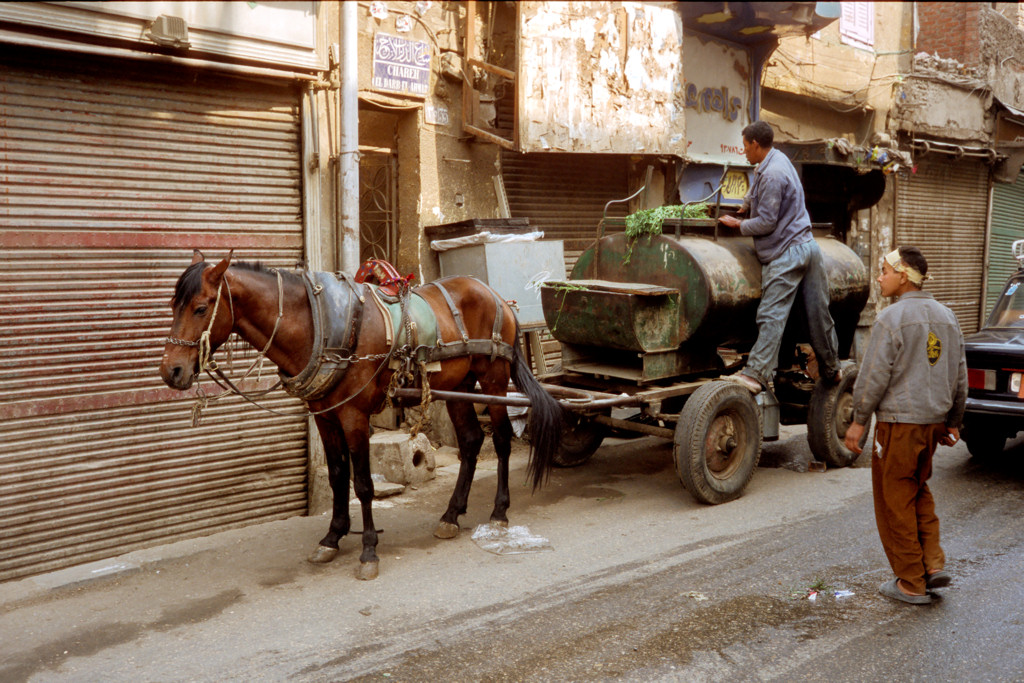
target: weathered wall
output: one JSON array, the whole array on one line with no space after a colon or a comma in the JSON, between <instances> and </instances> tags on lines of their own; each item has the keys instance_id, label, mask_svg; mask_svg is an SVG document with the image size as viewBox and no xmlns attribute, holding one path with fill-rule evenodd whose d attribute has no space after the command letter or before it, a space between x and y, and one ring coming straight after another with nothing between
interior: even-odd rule
<instances>
[{"instance_id":1,"label":"weathered wall","mask_svg":"<svg viewBox=\"0 0 1024 683\"><path fill-rule=\"evenodd\" d=\"M991 87L994 96L1002 102L1012 107L1024 110L1024 32L1012 21L999 12L983 9L980 14L981 45L980 50L980 70Z\"/></svg>"},{"instance_id":2,"label":"weathered wall","mask_svg":"<svg viewBox=\"0 0 1024 683\"><path fill-rule=\"evenodd\" d=\"M520 2L520 64L518 90L521 113L519 123L520 143L524 151L563 151L609 153L681 153L685 138L684 107L681 98L683 84L682 21L677 11L660 3L628 2L556 2Z\"/></svg>"},{"instance_id":3,"label":"weathered wall","mask_svg":"<svg viewBox=\"0 0 1024 683\"><path fill-rule=\"evenodd\" d=\"M991 94L983 82L968 78L951 80L948 74L919 70L907 76L899 85L895 96L894 122L899 130L936 139L978 144L987 146L990 140L993 121L990 110L991 104Z\"/></svg>"},{"instance_id":4,"label":"weathered wall","mask_svg":"<svg viewBox=\"0 0 1024 683\"><path fill-rule=\"evenodd\" d=\"M825 102L807 97L800 97L784 91L763 89L761 95L761 107L760 118L770 124L775 129L776 139L780 141L826 139L845 137L856 143L870 139L874 118L873 113L857 108L851 111L838 110Z\"/></svg>"},{"instance_id":5,"label":"weathered wall","mask_svg":"<svg viewBox=\"0 0 1024 683\"><path fill-rule=\"evenodd\" d=\"M900 72L909 70L910 30L912 23L911 3L875 3L874 52L842 43L838 20L821 30L818 37L784 37L768 62L762 84L763 104L778 120L778 125L798 137L841 137L847 134L854 134L858 143L870 143L871 134L888 131L887 113L892 105L892 92ZM820 113L835 112L841 116L826 115L815 121L802 117L803 113ZM802 113L793 98L802 98L811 108ZM861 112L875 112L866 122Z\"/></svg>"},{"instance_id":6,"label":"weathered wall","mask_svg":"<svg viewBox=\"0 0 1024 683\"><path fill-rule=\"evenodd\" d=\"M369 4L359 3L359 88L361 121L380 121L381 130L361 124L360 145L383 146L384 141L397 150L397 186L398 253L395 265L401 273L413 272L420 283L437 277L439 269L435 255L430 251L424 232L426 226L475 218L497 218L498 204L493 178L497 173L498 147L480 142L462 133L462 92L461 73L465 4L456 2L433 2L423 13L413 1L388 1L386 17L372 16ZM382 91L373 81L374 38L378 33L427 43L431 55L429 85L425 93L404 95ZM332 8L336 22L337 5Z\"/></svg>"}]
</instances>

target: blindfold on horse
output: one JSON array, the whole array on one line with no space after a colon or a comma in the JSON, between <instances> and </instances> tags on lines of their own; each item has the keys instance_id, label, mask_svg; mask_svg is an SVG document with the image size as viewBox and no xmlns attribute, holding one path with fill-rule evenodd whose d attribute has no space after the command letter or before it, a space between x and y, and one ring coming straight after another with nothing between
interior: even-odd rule
<instances>
[{"instance_id":1,"label":"blindfold on horse","mask_svg":"<svg viewBox=\"0 0 1024 683\"><path fill-rule=\"evenodd\" d=\"M378 575L377 532L372 516L373 487L369 456L370 416L384 408L389 389L404 380L425 383L432 389L471 392L478 383L482 393L504 397L510 381L530 399L531 454L526 472L535 489L544 481L553 465L565 415L562 407L533 376L519 346L521 332L513 311L490 287L471 277L450 277L412 289L393 280L394 302L389 306L387 292L339 273L288 273L245 262L231 264L231 255L212 266L197 249L191 265L179 277L172 302L173 321L160 368L162 379L174 389L189 389L201 371L218 371L211 355L235 332L278 367L284 389L307 403L323 442L333 496L333 513L328 531L308 560L329 563L337 554L341 538L350 532L349 479L361 506L363 526L359 578L372 579ZM448 401L445 406L457 433L461 464L453 495L434 533L439 538L454 538L459 532L458 516L466 513L468 498L484 434L471 402ZM497 486L491 522L506 525L509 503L509 460L513 431L504 405L487 405L498 462Z\"/></svg>"}]
</instances>

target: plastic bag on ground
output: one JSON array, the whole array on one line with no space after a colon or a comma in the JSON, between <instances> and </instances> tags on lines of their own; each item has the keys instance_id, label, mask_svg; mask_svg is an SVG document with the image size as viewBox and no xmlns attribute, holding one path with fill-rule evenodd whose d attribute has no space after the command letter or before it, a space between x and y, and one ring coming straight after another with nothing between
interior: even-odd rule
<instances>
[{"instance_id":1,"label":"plastic bag on ground","mask_svg":"<svg viewBox=\"0 0 1024 683\"><path fill-rule=\"evenodd\" d=\"M477 526L472 535L472 540L480 547L489 552L500 555L533 553L553 549L548 539L532 534L526 526L518 526L506 527L493 524L483 524Z\"/></svg>"}]
</instances>

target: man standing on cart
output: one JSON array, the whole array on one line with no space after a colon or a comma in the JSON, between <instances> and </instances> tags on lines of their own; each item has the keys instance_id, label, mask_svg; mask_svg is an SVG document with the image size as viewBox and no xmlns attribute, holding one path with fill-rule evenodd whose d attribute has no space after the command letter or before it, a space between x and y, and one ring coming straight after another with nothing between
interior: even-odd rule
<instances>
[{"instance_id":1,"label":"man standing on cart","mask_svg":"<svg viewBox=\"0 0 1024 683\"><path fill-rule=\"evenodd\" d=\"M799 292L806 313L811 344L817 359L820 377L835 383L841 378L838 354L838 340L828 308L829 300L828 282L821 251L813 236L800 179L792 163L783 153L772 147L774 135L770 126L761 120L744 127L742 132L744 153L749 163L758 165L738 214L749 217L721 216L718 220L725 226L738 229L744 235L753 237L756 254L762 265L762 292L757 314L758 336L742 371L724 378L740 384L756 395L771 381L777 366L782 337L790 311Z\"/></svg>"}]
</instances>

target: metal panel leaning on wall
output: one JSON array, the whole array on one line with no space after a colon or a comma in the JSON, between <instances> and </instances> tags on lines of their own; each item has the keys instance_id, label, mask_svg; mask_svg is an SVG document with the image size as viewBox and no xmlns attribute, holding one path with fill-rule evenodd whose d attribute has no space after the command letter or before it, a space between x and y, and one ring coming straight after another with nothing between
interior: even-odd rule
<instances>
[{"instance_id":1,"label":"metal panel leaning on wall","mask_svg":"<svg viewBox=\"0 0 1024 683\"><path fill-rule=\"evenodd\" d=\"M210 403L198 428L190 427L194 389L184 394L164 387L157 370L169 324L174 281L191 260L191 248L201 247L209 260L221 259L233 247L237 258L291 269L303 255L298 89L283 84L226 78L196 69L166 67L139 69L122 62L21 49L0 59L0 118L5 122L0 153L0 405L0 580L31 575L159 544L306 512L307 418L301 403L276 392L264 403L284 416L263 412L234 397ZM255 352L247 346L233 358L237 374L247 367ZM261 384L269 386L277 369L267 363ZM206 380L207 393L220 392Z\"/></svg>"}]
</instances>

